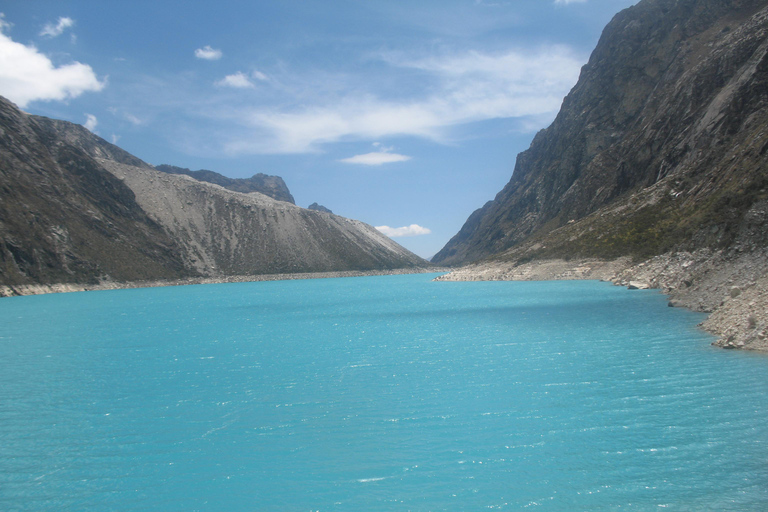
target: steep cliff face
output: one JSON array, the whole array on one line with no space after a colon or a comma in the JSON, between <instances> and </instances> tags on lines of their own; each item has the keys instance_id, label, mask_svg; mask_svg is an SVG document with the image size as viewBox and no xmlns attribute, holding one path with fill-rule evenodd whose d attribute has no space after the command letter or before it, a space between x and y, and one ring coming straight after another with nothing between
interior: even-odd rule
<instances>
[{"instance_id":1,"label":"steep cliff face","mask_svg":"<svg viewBox=\"0 0 768 512\"><path fill-rule=\"evenodd\" d=\"M213 171L207 170L202 170L192 171L188 169L170 165L163 164L155 166L156 170L171 174L183 174L194 178L200 181L212 183L216 184L233 191L245 193L257 192L268 196L280 201L284 201L295 204L295 201L287 186L282 178L278 176L268 175L262 173L258 173L249 178L241 179L230 178Z\"/></svg>"},{"instance_id":2,"label":"steep cliff face","mask_svg":"<svg viewBox=\"0 0 768 512\"><path fill-rule=\"evenodd\" d=\"M269 273L391 269L424 265L424 261L364 223L321 212L305 210L287 202L277 200L257 192L239 193L185 176L162 173L78 125L25 114L0 97L0 285L9 285L176 279L181 277L243 275Z\"/></svg>"},{"instance_id":3,"label":"steep cliff face","mask_svg":"<svg viewBox=\"0 0 768 512\"><path fill-rule=\"evenodd\" d=\"M766 231L759 228L768 218L768 2L761 0L645 0L617 15L609 25L553 124L536 135L529 149L519 155L510 181L493 201L474 213L455 237L431 261L442 264L461 264L489 257L512 259L573 256L611 258L626 255L643 258L675 249L754 247L766 245Z\"/></svg>"},{"instance_id":4,"label":"steep cliff face","mask_svg":"<svg viewBox=\"0 0 768 512\"><path fill-rule=\"evenodd\" d=\"M0 101L0 283L11 285L30 283L69 282L93 283L107 276L119 280L137 280L180 277L194 272L184 266L180 249L164 230L143 211L129 188L95 162L80 145L67 143L68 138L87 142L92 136L84 128L68 124L65 131L57 131L58 122L26 115L6 101ZM110 147L104 145L103 154L107 157ZM116 157L125 157L114 147Z\"/></svg>"}]
</instances>

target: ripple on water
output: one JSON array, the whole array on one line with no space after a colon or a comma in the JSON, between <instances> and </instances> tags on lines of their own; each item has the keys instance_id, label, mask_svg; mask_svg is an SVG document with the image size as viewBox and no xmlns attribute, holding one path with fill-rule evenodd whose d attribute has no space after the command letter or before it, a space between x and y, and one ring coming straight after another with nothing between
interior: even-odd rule
<instances>
[{"instance_id":1,"label":"ripple on water","mask_svg":"<svg viewBox=\"0 0 768 512\"><path fill-rule=\"evenodd\" d=\"M0 318L0 508L12 510L76 509L162 510L203 508L278 510L618 510L768 510L768 447L766 357L711 350L708 337L695 329L702 316L668 306L657 292L631 292L599 282L501 283L433 283L427 275L197 286L3 299Z\"/></svg>"}]
</instances>

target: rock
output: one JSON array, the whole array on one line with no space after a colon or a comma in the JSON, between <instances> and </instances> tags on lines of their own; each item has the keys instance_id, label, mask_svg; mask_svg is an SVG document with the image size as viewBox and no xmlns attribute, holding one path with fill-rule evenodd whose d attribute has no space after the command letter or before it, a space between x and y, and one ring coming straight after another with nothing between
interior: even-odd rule
<instances>
[{"instance_id":1,"label":"rock","mask_svg":"<svg viewBox=\"0 0 768 512\"><path fill-rule=\"evenodd\" d=\"M320 205L316 202L315 202L310 205L309 205L307 209L312 210L319 211L332 214L333 212L329 209L321 205Z\"/></svg>"},{"instance_id":2,"label":"rock","mask_svg":"<svg viewBox=\"0 0 768 512\"><path fill-rule=\"evenodd\" d=\"M642 290L649 289L650 287L648 283L637 281L630 281L629 285L626 287L630 290Z\"/></svg>"},{"instance_id":3,"label":"rock","mask_svg":"<svg viewBox=\"0 0 768 512\"><path fill-rule=\"evenodd\" d=\"M459 265L490 258L524 261L559 258L600 258L608 260L629 255L641 261L670 251L719 247L735 256L768 244L766 202L760 192L768 178L766 159L768 111L763 91L768 90L768 74L763 70L768 59L768 8L764 0L643 0L613 17L553 123L535 136L529 148L518 156L509 183L489 202L471 214L459 232L431 260L440 265Z\"/></svg>"},{"instance_id":4,"label":"rock","mask_svg":"<svg viewBox=\"0 0 768 512\"><path fill-rule=\"evenodd\" d=\"M0 284L12 291L23 285L48 287L56 283L88 285L110 282L145 281L244 275L345 271L373 271L430 266L426 262L363 222L304 209L261 193L243 193L178 174L166 174L95 135L80 125L26 114L0 96Z\"/></svg>"},{"instance_id":5,"label":"rock","mask_svg":"<svg viewBox=\"0 0 768 512\"><path fill-rule=\"evenodd\" d=\"M685 307L693 310L712 313L700 326L720 339L712 345L720 347L768 351L768 300L768 248L736 256L701 248L693 252L669 253L649 259L637 265L627 258L612 261L586 260L538 260L516 265L502 261L488 261L458 268L437 279L444 281L470 281L495 279L514 280L541 280L566 278L571 279L603 279L619 286L627 286L632 282L649 282L654 276L665 294L669 294L668 307ZM750 282L737 300L721 300L723 290L729 282ZM694 275L700 286L690 287L683 284ZM587 265L593 270L588 276L574 271ZM677 265L681 261L688 261L687 265Z\"/></svg>"},{"instance_id":6,"label":"rock","mask_svg":"<svg viewBox=\"0 0 768 512\"><path fill-rule=\"evenodd\" d=\"M741 293L741 289L737 286L732 286L729 292L731 298L735 298L739 296Z\"/></svg>"},{"instance_id":7,"label":"rock","mask_svg":"<svg viewBox=\"0 0 768 512\"><path fill-rule=\"evenodd\" d=\"M249 178L230 178L213 171L203 169L195 171L185 168L164 164L154 166L159 171L170 174L181 174L189 176L199 181L216 184L230 190L243 193L260 193L281 201L289 202L295 205L295 201L283 179L278 176L274 176L258 173Z\"/></svg>"}]
</instances>

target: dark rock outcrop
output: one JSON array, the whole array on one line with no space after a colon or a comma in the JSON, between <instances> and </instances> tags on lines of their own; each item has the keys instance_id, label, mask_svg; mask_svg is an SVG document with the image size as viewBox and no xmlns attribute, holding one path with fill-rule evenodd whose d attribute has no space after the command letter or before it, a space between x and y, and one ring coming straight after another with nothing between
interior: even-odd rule
<instances>
[{"instance_id":1,"label":"dark rock outcrop","mask_svg":"<svg viewBox=\"0 0 768 512\"><path fill-rule=\"evenodd\" d=\"M599 43L553 124L536 135L529 149L518 156L512 178L496 198L471 215L462 229L431 261L447 266L490 258L521 262L544 258L596 257L605 259L627 256L643 259L670 251L700 249L747 251L766 246L768 235L764 227L768 221L768 9L766 0L645 0L619 13L605 29Z\"/></svg>"},{"instance_id":2,"label":"dark rock outcrop","mask_svg":"<svg viewBox=\"0 0 768 512\"><path fill-rule=\"evenodd\" d=\"M0 103L0 284L13 285L28 283L72 282L93 283L108 276L117 280L138 280L179 277L195 273L184 265L180 247L138 204L131 189L96 162L88 152L127 162L136 162L120 149L105 142L93 143L93 135L81 126L26 115L3 99Z\"/></svg>"},{"instance_id":3,"label":"dark rock outcrop","mask_svg":"<svg viewBox=\"0 0 768 512\"><path fill-rule=\"evenodd\" d=\"M311 210L323 212L332 214L333 212L329 209L321 205L320 205L316 202L315 202L308 206L309 211L310 210Z\"/></svg>"},{"instance_id":4,"label":"dark rock outcrop","mask_svg":"<svg viewBox=\"0 0 768 512\"><path fill-rule=\"evenodd\" d=\"M200 181L216 184L230 190L243 193L248 193L257 192L268 196L280 201L284 201L295 204L295 201L287 186L281 177L258 173L249 178L242 179L230 178L213 171L208 170L204 170L191 171L190 169L164 164L155 166L155 168L160 171L171 174L183 174L194 178Z\"/></svg>"},{"instance_id":5,"label":"dark rock outcrop","mask_svg":"<svg viewBox=\"0 0 768 512\"><path fill-rule=\"evenodd\" d=\"M8 101L0 97L0 287L61 283L124 282L258 274L381 270L421 266L427 263L364 223L334 215L307 210L260 193L240 193L182 175L161 172L76 124L25 114Z\"/></svg>"}]
</instances>

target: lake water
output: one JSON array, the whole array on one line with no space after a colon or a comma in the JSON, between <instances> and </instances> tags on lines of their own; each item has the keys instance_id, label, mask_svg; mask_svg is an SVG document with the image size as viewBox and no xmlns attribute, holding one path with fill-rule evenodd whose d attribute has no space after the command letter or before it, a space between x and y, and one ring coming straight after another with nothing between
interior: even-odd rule
<instances>
[{"instance_id":1,"label":"lake water","mask_svg":"<svg viewBox=\"0 0 768 512\"><path fill-rule=\"evenodd\" d=\"M0 510L440 511L521 510L561 511L638 510L768 511L768 357L711 348L711 338L694 327L704 316L667 306L667 298L654 291L630 291L601 282L432 282L433 274L210 285L63 294L0 299Z\"/></svg>"}]
</instances>

